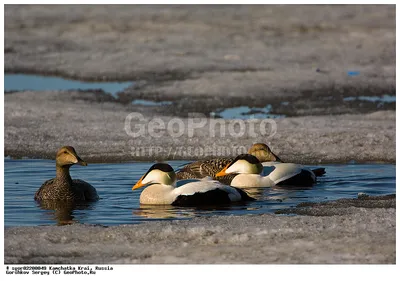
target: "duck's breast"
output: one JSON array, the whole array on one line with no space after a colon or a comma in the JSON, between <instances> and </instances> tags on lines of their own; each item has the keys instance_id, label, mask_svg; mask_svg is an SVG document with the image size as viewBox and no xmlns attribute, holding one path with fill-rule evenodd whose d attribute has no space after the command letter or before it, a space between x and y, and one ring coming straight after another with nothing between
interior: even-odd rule
<instances>
[{"instance_id":1,"label":"duck's breast","mask_svg":"<svg viewBox=\"0 0 400 281\"><path fill-rule=\"evenodd\" d=\"M269 178L268 176L264 176L253 174L237 174L239 175L235 176L230 185L236 187L240 188L251 187L272 187L274 184Z\"/></svg>"},{"instance_id":2,"label":"duck's breast","mask_svg":"<svg viewBox=\"0 0 400 281\"><path fill-rule=\"evenodd\" d=\"M173 204L172 203L176 198L176 196L173 191L174 191L174 187L172 186L157 184L152 184L145 188L142 192L140 196L140 203L143 204L165 205Z\"/></svg>"}]
</instances>

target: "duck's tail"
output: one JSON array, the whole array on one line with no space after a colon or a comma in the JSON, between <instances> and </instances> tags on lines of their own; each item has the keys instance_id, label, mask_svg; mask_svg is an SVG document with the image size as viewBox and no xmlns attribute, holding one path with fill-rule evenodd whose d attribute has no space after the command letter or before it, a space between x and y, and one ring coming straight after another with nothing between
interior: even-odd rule
<instances>
[{"instance_id":1,"label":"duck's tail","mask_svg":"<svg viewBox=\"0 0 400 281\"><path fill-rule=\"evenodd\" d=\"M314 176L319 177L325 174L326 173L325 168L315 168L317 169L313 169L312 172L316 175Z\"/></svg>"}]
</instances>

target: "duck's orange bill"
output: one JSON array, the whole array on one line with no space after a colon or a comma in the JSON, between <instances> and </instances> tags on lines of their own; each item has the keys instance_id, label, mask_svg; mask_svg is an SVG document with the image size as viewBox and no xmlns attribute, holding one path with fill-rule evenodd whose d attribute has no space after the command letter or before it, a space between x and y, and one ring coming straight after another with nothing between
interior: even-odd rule
<instances>
[{"instance_id":1,"label":"duck's orange bill","mask_svg":"<svg viewBox=\"0 0 400 281\"><path fill-rule=\"evenodd\" d=\"M228 165L214 176L219 177L227 175L226 171L229 165Z\"/></svg>"},{"instance_id":2,"label":"duck's orange bill","mask_svg":"<svg viewBox=\"0 0 400 281\"><path fill-rule=\"evenodd\" d=\"M139 188L145 185L142 183L143 177L143 175L138 182L132 187L132 190L138 189Z\"/></svg>"}]
</instances>

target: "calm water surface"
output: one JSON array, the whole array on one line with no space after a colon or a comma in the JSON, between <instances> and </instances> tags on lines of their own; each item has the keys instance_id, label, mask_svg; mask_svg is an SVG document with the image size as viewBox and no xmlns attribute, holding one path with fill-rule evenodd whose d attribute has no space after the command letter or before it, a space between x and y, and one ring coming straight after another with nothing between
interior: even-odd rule
<instances>
[{"instance_id":1,"label":"calm water surface","mask_svg":"<svg viewBox=\"0 0 400 281\"><path fill-rule=\"evenodd\" d=\"M271 114L270 111L272 110L272 106L268 105L262 108L243 106L236 107L230 108L226 108L220 109L215 112L211 113L214 115L217 115L224 119L244 119L267 118L282 118L286 116L284 115Z\"/></svg>"},{"instance_id":2,"label":"calm water surface","mask_svg":"<svg viewBox=\"0 0 400 281\"><path fill-rule=\"evenodd\" d=\"M50 76L33 75L19 74L5 74L4 77L4 89L7 91L16 90L20 91L25 90L41 91L50 90L64 90L79 89L83 90L94 89L101 89L106 92L111 93L115 97L117 97L117 93L130 86L134 83L132 82L85 82L83 81L66 79L58 77Z\"/></svg>"},{"instance_id":3,"label":"calm water surface","mask_svg":"<svg viewBox=\"0 0 400 281\"><path fill-rule=\"evenodd\" d=\"M198 216L225 215L238 215L272 213L276 210L294 206L301 202L321 201L342 198L355 198L359 192L364 192L370 195L395 194L395 165L385 164L377 164L325 165L327 173L311 190L294 190L290 191L267 189L260 189L246 190L259 200L243 205L230 206L217 209L201 209L166 206L158 207L147 207L139 204L139 197L142 189L132 191L131 187L148 169L153 163L139 162L112 164L90 164L86 167L76 166L71 167L71 177L85 180L95 186L101 198L98 202L85 205L51 209L51 206L40 206L33 200L34 194L44 181L55 176L55 162L51 160L17 160L5 159L5 198L4 202L5 226L38 225L53 225L66 223L75 223L113 225L139 223L144 221L153 220L189 219ZM170 161L170 163L175 169L188 161Z\"/></svg>"}]
</instances>

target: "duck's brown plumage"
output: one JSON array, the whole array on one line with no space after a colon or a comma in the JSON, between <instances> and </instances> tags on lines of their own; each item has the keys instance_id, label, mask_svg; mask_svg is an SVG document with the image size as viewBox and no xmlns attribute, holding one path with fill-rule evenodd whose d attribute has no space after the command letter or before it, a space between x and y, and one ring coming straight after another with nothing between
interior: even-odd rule
<instances>
[{"instance_id":1,"label":"duck's brown plumage","mask_svg":"<svg viewBox=\"0 0 400 281\"><path fill-rule=\"evenodd\" d=\"M215 177L216 174L229 164L235 159L234 157L226 158L217 158L206 160L202 160L198 161L188 164L182 168L177 172L177 179L203 178L208 176L218 180L222 183L229 185L232 180L237 174L231 174L221 177ZM250 148L248 152L252 155L258 158L260 162L275 161L281 161L278 156L273 153L267 145L260 143L256 143Z\"/></svg>"},{"instance_id":2,"label":"duck's brown plumage","mask_svg":"<svg viewBox=\"0 0 400 281\"><path fill-rule=\"evenodd\" d=\"M231 174L221 177L214 176L227 165L232 162L234 158L215 158L217 159L212 159L194 162L187 165L180 169L176 174L178 180L185 179L191 179L195 178L200 179L206 177L211 177L219 181L224 184L229 185L232 180L237 174Z\"/></svg>"},{"instance_id":3,"label":"duck's brown plumage","mask_svg":"<svg viewBox=\"0 0 400 281\"><path fill-rule=\"evenodd\" d=\"M79 164L85 166L87 165L76 153L74 148L70 146L64 146L57 152L56 159L56 177L45 182L42 185L35 194L34 199L38 201L45 200L75 201L95 201L99 198L95 188L87 182L78 179L72 180L69 171L70 167L75 164Z\"/></svg>"},{"instance_id":4,"label":"duck's brown plumage","mask_svg":"<svg viewBox=\"0 0 400 281\"><path fill-rule=\"evenodd\" d=\"M234 157L229 158L225 157L226 158L217 158L213 159L196 161L192 163L188 164L179 170L176 174L178 180L184 179L197 178L203 178L208 176L221 182L221 183L229 185L233 179L237 174L230 174L220 177L216 177L215 175L234 160ZM256 143L250 147L248 153L256 157L261 162L284 162L276 155L275 155L267 145L263 143ZM312 170L317 177L322 176L325 172L325 168L318 168Z\"/></svg>"},{"instance_id":5,"label":"duck's brown plumage","mask_svg":"<svg viewBox=\"0 0 400 281\"><path fill-rule=\"evenodd\" d=\"M206 176L214 177L216 173L217 173L227 165L233 161L233 158L214 158L216 159L202 160L193 162L184 166L177 174L178 179L201 178L208 177Z\"/></svg>"}]
</instances>

